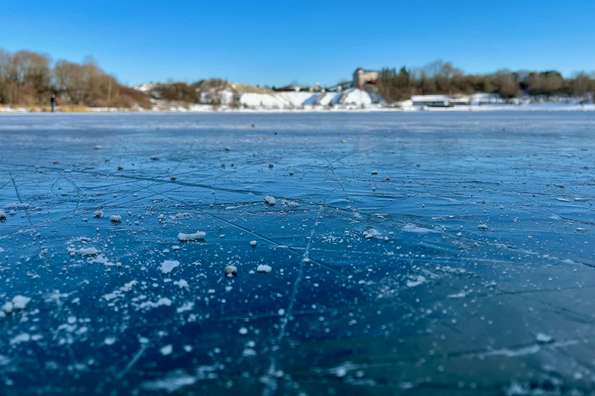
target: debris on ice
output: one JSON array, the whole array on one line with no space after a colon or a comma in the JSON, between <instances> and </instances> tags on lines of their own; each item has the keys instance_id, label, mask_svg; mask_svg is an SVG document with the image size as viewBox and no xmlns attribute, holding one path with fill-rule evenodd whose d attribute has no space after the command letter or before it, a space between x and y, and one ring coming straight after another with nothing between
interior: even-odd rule
<instances>
[{"instance_id":1,"label":"debris on ice","mask_svg":"<svg viewBox=\"0 0 595 396\"><path fill-rule=\"evenodd\" d=\"M115 224L121 223L122 219L123 218L119 215L113 215L110 217L110 221Z\"/></svg>"}]
</instances>

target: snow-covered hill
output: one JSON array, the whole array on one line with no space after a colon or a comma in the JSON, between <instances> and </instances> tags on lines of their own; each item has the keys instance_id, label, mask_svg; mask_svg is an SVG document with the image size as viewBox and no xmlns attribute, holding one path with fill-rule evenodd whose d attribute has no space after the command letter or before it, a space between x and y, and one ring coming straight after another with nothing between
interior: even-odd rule
<instances>
[{"instance_id":1,"label":"snow-covered hill","mask_svg":"<svg viewBox=\"0 0 595 396\"><path fill-rule=\"evenodd\" d=\"M354 88L340 92L327 92L321 93L299 92L246 93L239 95L239 106L242 108L258 110L259 109L276 109L283 110L317 108L326 108L330 107L337 108L365 108L374 107L381 103L381 98L362 90Z\"/></svg>"}]
</instances>

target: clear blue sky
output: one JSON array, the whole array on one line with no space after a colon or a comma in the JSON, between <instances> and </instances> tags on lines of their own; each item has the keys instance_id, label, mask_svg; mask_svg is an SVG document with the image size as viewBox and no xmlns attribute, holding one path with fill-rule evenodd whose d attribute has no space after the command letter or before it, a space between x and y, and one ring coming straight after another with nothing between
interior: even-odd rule
<instances>
[{"instance_id":1,"label":"clear blue sky","mask_svg":"<svg viewBox=\"0 0 595 396\"><path fill-rule=\"evenodd\" d=\"M257 84L282 84L292 82L329 84L350 76L355 67L379 68L383 66L420 66L436 59L448 60L469 72L489 72L499 68L520 69L557 69L566 74L581 70L595 71L595 0L578 0L554 1L510 0L439 0L318 1L146 0L46 0L2 0L0 4L0 47L12 51L27 49L44 52L57 59L80 61L87 55L93 56L103 68L129 84L168 79L192 81L203 78L216 77Z\"/></svg>"}]
</instances>

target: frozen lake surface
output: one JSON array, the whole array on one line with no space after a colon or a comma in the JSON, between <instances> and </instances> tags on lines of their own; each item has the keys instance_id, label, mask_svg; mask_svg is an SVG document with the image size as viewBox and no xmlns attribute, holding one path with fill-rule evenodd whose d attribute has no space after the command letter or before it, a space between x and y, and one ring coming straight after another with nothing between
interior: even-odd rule
<instances>
[{"instance_id":1,"label":"frozen lake surface","mask_svg":"<svg viewBox=\"0 0 595 396\"><path fill-rule=\"evenodd\" d=\"M235 395L554 394L587 394L595 385L595 113L475 113L471 114L194 114L0 115L0 217L7 217L0 225L0 395L145 394Z\"/></svg>"}]
</instances>

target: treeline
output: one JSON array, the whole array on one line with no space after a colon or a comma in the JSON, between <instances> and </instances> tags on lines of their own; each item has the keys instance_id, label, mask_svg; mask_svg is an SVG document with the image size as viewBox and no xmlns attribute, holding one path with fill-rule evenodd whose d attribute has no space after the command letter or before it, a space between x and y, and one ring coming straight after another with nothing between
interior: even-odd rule
<instances>
[{"instance_id":1,"label":"treeline","mask_svg":"<svg viewBox=\"0 0 595 396\"><path fill-rule=\"evenodd\" d=\"M498 94L507 99L528 95L545 97L564 96L580 97L586 100L592 100L595 90L595 76L584 73L578 73L570 78L566 78L557 71L521 71L513 72L504 70L488 74L466 74L461 70L446 62L437 61L422 68L410 69L403 67L399 70L388 68L381 70L377 86L379 92L389 103L409 99L412 95L427 94L442 94L455 95L459 94L486 93Z\"/></svg>"},{"instance_id":2,"label":"treeline","mask_svg":"<svg viewBox=\"0 0 595 396\"><path fill-rule=\"evenodd\" d=\"M182 82L171 82L154 84L148 91L148 93L152 98L176 102L195 103L200 103L202 94L217 90L232 89L231 85L228 81L221 79L210 79L206 80L200 80L192 83Z\"/></svg>"},{"instance_id":3,"label":"treeline","mask_svg":"<svg viewBox=\"0 0 595 396\"><path fill-rule=\"evenodd\" d=\"M142 92L120 84L117 79L102 70L93 60L89 59L80 64L63 60L53 62L47 55L30 51L20 51L12 53L0 49L0 104L9 105L36 106L44 106L48 104L52 96L56 97L59 105L76 105L96 107L119 107L123 108L138 107L150 107L150 98Z\"/></svg>"}]
</instances>

